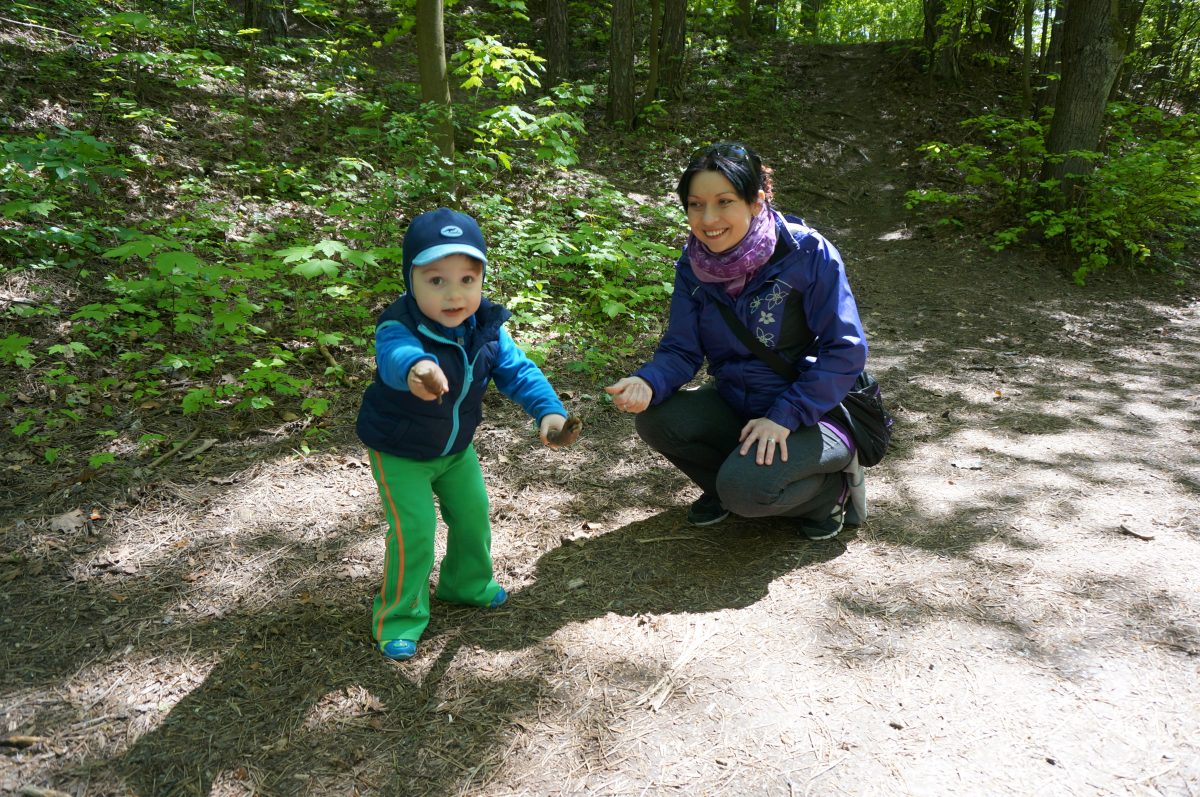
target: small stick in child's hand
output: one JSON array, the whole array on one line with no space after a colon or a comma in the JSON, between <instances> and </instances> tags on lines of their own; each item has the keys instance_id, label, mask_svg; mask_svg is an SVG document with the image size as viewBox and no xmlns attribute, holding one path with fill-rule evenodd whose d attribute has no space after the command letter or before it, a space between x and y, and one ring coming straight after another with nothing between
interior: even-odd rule
<instances>
[{"instance_id":1,"label":"small stick in child's hand","mask_svg":"<svg viewBox=\"0 0 1200 797\"><path fill-rule=\"evenodd\" d=\"M547 433L547 440L551 443L557 446L568 446L574 443L578 439L582 426L582 422L577 416L568 416L560 430L552 430Z\"/></svg>"},{"instance_id":2,"label":"small stick in child's hand","mask_svg":"<svg viewBox=\"0 0 1200 797\"><path fill-rule=\"evenodd\" d=\"M436 395L438 404L442 404L442 395L449 391L444 386L440 384L435 373L431 371L419 372L415 375L426 390Z\"/></svg>"}]
</instances>

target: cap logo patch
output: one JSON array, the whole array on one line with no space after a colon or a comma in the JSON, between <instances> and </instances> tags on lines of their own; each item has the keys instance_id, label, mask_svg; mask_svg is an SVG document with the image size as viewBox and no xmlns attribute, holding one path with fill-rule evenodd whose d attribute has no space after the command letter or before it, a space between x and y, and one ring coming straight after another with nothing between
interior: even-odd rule
<instances>
[{"instance_id":1,"label":"cap logo patch","mask_svg":"<svg viewBox=\"0 0 1200 797\"><path fill-rule=\"evenodd\" d=\"M444 227L440 230L440 234L442 237L453 238L462 237L464 233L460 227L453 225L449 225Z\"/></svg>"}]
</instances>

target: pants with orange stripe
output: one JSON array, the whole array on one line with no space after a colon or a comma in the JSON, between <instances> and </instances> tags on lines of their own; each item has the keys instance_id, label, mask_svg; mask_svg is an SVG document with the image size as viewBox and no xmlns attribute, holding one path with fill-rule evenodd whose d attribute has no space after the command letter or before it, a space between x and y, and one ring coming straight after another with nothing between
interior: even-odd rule
<instances>
[{"instance_id":1,"label":"pants with orange stripe","mask_svg":"<svg viewBox=\"0 0 1200 797\"><path fill-rule=\"evenodd\" d=\"M488 498L476 452L472 445L462 452L429 460L406 459L369 449L370 461L388 523L383 583L374 601L371 632L376 640L419 640L429 621L429 582L435 555L436 518L434 500L435 495L448 529L446 552L441 565L436 597L440 600L468 605L487 606L501 588L494 578L490 550L491 536Z\"/></svg>"}]
</instances>

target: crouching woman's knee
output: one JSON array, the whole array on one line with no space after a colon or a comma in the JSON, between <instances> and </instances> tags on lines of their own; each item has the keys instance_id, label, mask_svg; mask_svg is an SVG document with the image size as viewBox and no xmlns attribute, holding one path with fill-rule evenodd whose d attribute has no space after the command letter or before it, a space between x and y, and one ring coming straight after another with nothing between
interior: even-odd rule
<instances>
[{"instance_id":1,"label":"crouching woman's knee","mask_svg":"<svg viewBox=\"0 0 1200 797\"><path fill-rule=\"evenodd\" d=\"M778 491L768 491L754 484L719 473L717 479L717 492L722 505L728 510L739 516L748 518L773 516L779 514L781 509L777 503L779 496Z\"/></svg>"}]
</instances>

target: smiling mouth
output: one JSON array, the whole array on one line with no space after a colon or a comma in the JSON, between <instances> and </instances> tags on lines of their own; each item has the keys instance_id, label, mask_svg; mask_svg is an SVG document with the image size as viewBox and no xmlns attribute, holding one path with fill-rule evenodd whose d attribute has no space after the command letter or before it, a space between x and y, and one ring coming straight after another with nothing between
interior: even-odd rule
<instances>
[{"instance_id":1,"label":"smiling mouth","mask_svg":"<svg viewBox=\"0 0 1200 797\"><path fill-rule=\"evenodd\" d=\"M723 235L729 230L725 229L723 229L716 231L705 231L704 236L709 239L712 239Z\"/></svg>"}]
</instances>

